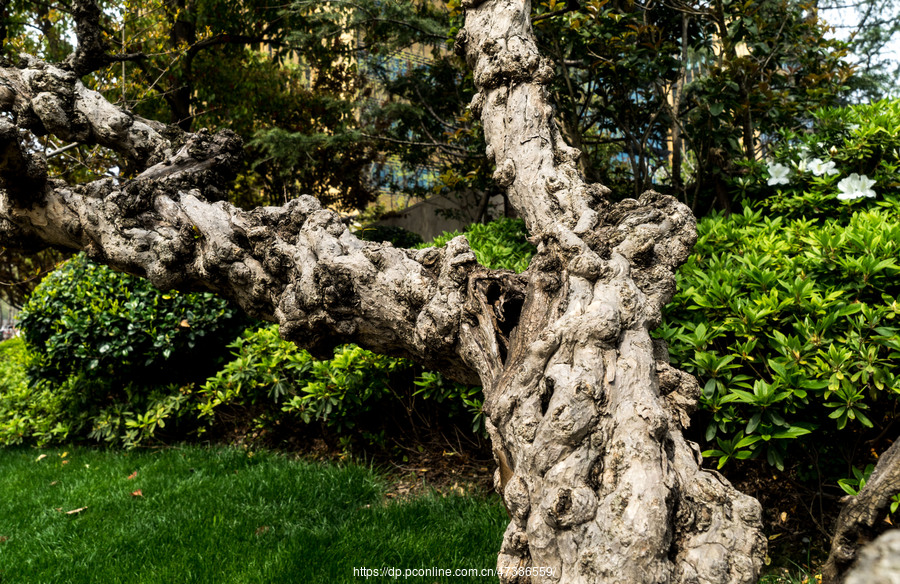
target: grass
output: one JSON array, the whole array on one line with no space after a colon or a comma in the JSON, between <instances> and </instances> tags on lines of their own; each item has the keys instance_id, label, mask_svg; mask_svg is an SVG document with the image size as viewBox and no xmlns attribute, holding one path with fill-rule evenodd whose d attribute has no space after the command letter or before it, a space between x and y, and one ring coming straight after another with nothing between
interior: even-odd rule
<instances>
[{"instance_id":1,"label":"grass","mask_svg":"<svg viewBox=\"0 0 900 584\"><path fill-rule=\"evenodd\" d=\"M385 483L373 470L354 465L338 466L299 461L263 451L252 455L240 449L187 447L156 451L123 452L85 449L0 449L0 583L30 584L269 583L291 582L332 583L365 581L353 568L493 568L507 518L498 498L428 495L401 502L384 502ZM485 582L485 578L433 578L406 580L410 582Z\"/></svg>"}]
</instances>

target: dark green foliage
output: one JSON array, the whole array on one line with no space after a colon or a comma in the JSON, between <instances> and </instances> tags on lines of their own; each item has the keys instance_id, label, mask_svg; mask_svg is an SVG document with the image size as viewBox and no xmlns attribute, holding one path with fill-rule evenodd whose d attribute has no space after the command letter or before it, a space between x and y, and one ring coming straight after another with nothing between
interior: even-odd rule
<instances>
[{"instance_id":1,"label":"dark green foliage","mask_svg":"<svg viewBox=\"0 0 900 584\"><path fill-rule=\"evenodd\" d=\"M19 316L19 325L30 351L27 371L32 391L40 393L51 389L57 400L56 417L71 439L88 434L105 440L134 442L153 433L187 399L180 389L213 373L225 354L225 346L250 323L239 310L209 293L160 292L146 281L92 263L83 255L78 255L51 274L35 291Z\"/></svg>"},{"instance_id":2,"label":"dark green foliage","mask_svg":"<svg viewBox=\"0 0 900 584\"><path fill-rule=\"evenodd\" d=\"M38 357L32 365L29 373L33 378L60 381L73 375L103 376L115 384L143 379L150 383L186 382L204 374L196 365L207 361L211 367L225 345L249 324L239 310L210 293L161 292L144 279L117 272L88 260L83 254L79 254L48 276L19 314L19 324L26 341Z\"/></svg>"},{"instance_id":3,"label":"dark green foliage","mask_svg":"<svg viewBox=\"0 0 900 584\"><path fill-rule=\"evenodd\" d=\"M395 247L406 248L411 248L423 243L422 237L415 233L400 227L392 226L375 225L364 227L355 233L359 238L366 241L381 242L391 242Z\"/></svg>"},{"instance_id":4,"label":"dark green foliage","mask_svg":"<svg viewBox=\"0 0 900 584\"><path fill-rule=\"evenodd\" d=\"M696 184L686 189L684 201L690 203L697 214L704 213L713 199L717 208L731 211L731 194L724 183L741 173L740 161L754 161L781 129L807 127L812 111L839 103L853 72L845 60L847 52L845 45L825 35L825 25L806 2L789 0L767 0L749 3L720 2L701 23L701 41L692 46L697 74L685 85L681 119L696 169Z\"/></svg>"},{"instance_id":5,"label":"dark green foliage","mask_svg":"<svg viewBox=\"0 0 900 584\"><path fill-rule=\"evenodd\" d=\"M876 440L896 416L900 379L893 365L900 356L900 283L900 200L900 151L900 104L884 102L870 106L816 112L816 126L804 135L786 134L766 172L760 164L740 182L747 199L760 201L757 209L730 216L715 215L702 220L694 253L680 272L679 292L666 312L666 323L658 333L670 343L673 362L697 375L704 389L702 401L707 413L705 437L714 447L706 454L718 458L721 467L729 460L762 456L781 469L791 441L809 434L799 442L809 449L819 444L849 452L864 440ZM852 187L852 175L867 180L865 187Z\"/></svg>"},{"instance_id":6,"label":"dark green foliage","mask_svg":"<svg viewBox=\"0 0 900 584\"><path fill-rule=\"evenodd\" d=\"M397 397L391 383L397 384L398 374L413 367L409 361L378 355L354 345L337 347L332 360L314 360L306 350L279 338L277 324L246 333L229 346L233 351L233 359L197 391L200 400L199 415L212 418L215 411L225 406L251 408L256 416L254 422L258 426L270 425L285 413L295 416L307 424L318 421L341 432L351 429L380 401L391 400Z\"/></svg>"}]
</instances>

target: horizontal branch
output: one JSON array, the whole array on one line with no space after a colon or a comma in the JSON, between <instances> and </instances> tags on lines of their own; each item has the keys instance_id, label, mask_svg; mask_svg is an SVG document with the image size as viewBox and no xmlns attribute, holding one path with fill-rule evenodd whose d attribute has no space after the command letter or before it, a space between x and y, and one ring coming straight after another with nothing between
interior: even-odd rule
<instances>
[{"instance_id":1,"label":"horizontal branch","mask_svg":"<svg viewBox=\"0 0 900 584\"><path fill-rule=\"evenodd\" d=\"M20 67L0 67L0 81L6 90L3 107L15 121L0 117L0 244L14 248L46 245L86 251L89 256L116 269L147 278L159 288L208 289L237 302L248 314L281 324L282 336L320 354L338 344L353 342L382 353L408 357L460 380L477 383L474 359L460 356L459 330L467 316L465 307L472 281L491 274L478 264L464 237L453 240L444 249L404 250L385 243L364 242L352 235L337 213L322 208L313 197L303 196L282 206L244 211L221 201L229 187L243 151L242 141L231 131L188 133L131 115L89 90L70 73L33 58L26 58ZM138 172L131 180L107 178L83 184L71 184L47 177L45 158L31 147L33 136L45 132L72 143L101 144L130 158Z\"/></svg>"}]
</instances>

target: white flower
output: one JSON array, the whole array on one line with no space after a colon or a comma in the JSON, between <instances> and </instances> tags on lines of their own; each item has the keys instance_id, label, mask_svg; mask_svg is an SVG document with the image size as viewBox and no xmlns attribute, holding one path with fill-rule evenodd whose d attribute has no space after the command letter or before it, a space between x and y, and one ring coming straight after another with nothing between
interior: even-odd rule
<instances>
[{"instance_id":1,"label":"white flower","mask_svg":"<svg viewBox=\"0 0 900 584\"><path fill-rule=\"evenodd\" d=\"M877 182L873 179L869 179L866 175L860 175L856 173L852 173L849 177L842 179L838 184L838 188L840 192L836 197L841 200L853 200L862 197L876 197L876 192L870 188Z\"/></svg>"},{"instance_id":2,"label":"white flower","mask_svg":"<svg viewBox=\"0 0 900 584\"><path fill-rule=\"evenodd\" d=\"M835 168L835 164L833 161L823 162L820 158L815 158L808 163L809 170L816 176L821 176L825 174L832 175L838 174L840 172Z\"/></svg>"},{"instance_id":3,"label":"white flower","mask_svg":"<svg viewBox=\"0 0 900 584\"><path fill-rule=\"evenodd\" d=\"M769 162L767 168L770 177L766 183L771 186L779 184L789 184L788 177L790 173L790 169L786 166L776 162Z\"/></svg>"}]
</instances>

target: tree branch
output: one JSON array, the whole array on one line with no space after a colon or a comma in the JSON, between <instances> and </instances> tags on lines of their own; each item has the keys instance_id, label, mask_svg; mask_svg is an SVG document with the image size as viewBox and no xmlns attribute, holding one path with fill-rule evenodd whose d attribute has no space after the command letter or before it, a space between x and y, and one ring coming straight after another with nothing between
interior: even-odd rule
<instances>
[{"instance_id":1,"label":"tree branch","mask_svg":"<svg viewBox=\"0 0 900 584\"><path fill-rule=\"evenodd\" d=\"M0 238L5 246L33 246L39 241L52 246L85 250L91 257L120 270L146 277L160 288L207 289L232 299L253 316L280 323L283 336L320 354L341 343L355 342L382 353L409 357L460 380L474 383L479 362L459 355L459 332L471 282L484 277L509 280L509 286L521 286L514 274L494 274L479 266L464 237L457 238L444 249L402 250L387 244L363 242L352 236L337 214L321 208L316 200L306 195L283 206L245 212L223 202L206 202L224 197L242 153L241 139L229 131L188 133L130 115L86 88L72 74L30 57L21 68L0 67L0 76L11 94L5 109L14 115L16 124L0 117ZM51 132L62 140L100 144L130 158L138 174L127 182L109 178L75 186L46 177L42 156L26 147L27 131Z\"/></svg>"}]
</instances>

